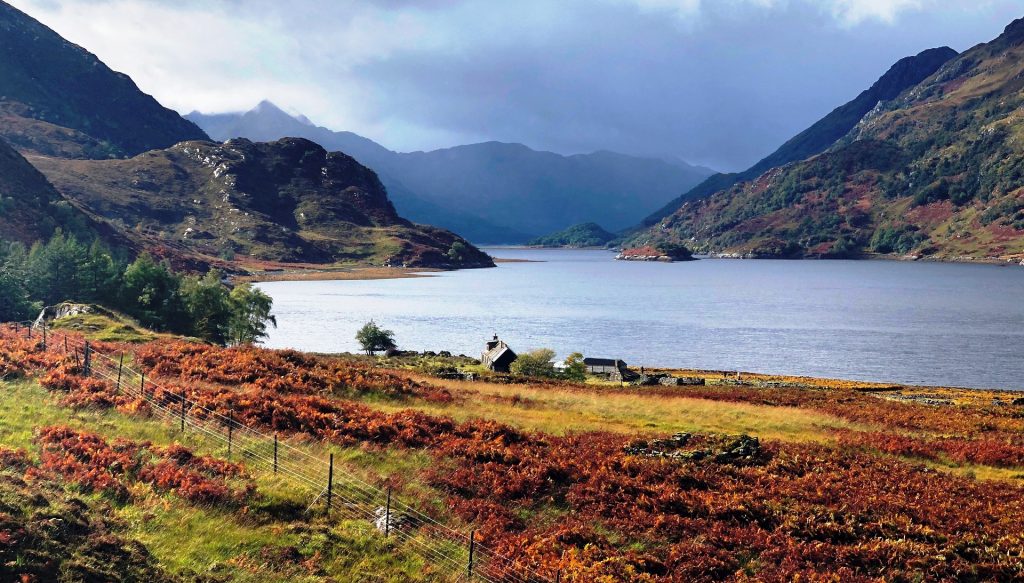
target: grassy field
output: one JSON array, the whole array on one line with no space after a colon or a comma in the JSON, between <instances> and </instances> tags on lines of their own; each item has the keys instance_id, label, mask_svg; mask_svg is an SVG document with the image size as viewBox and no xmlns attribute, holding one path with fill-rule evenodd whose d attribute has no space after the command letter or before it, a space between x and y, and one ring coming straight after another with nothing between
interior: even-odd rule
<instances>
[{"instance_id":1,"label":"grassy field","mask_svg":"<svg viewBox=\"0 0 1024 583\"><path fill-rule=\"evenodd\" d=\"M851 580L932 579L1006 580L1024 575L1024 560L1011 551L1019 537L1010 532L1024 510L1024 417L1012 394L705 371L671 371L706 379L703 386L624 387L594 379L585 384L523 379L441 380L427 373L422 357L410 360L320 356L246 348L227 349L168 339L142 344L97 344L99 351L132 351L131 361L172 396L181 393L264 431L280 432L285 443L308 455L314 476L330 453L335 455L341 508L348 504L346 474L380 487L393 486L397 496L464 535L474 528L487 549L517 557L517 568L540 571L550 582L557 571L564 581L784 580L849 575ZM126 500L91 491L74 477L54 475L39 435L42 427L63 425L114 440L184 445L197 455L231 458L222 439L152 418L102 379L88 382L75 373L75 361L57 354L41 360L27 378L0 383L0 467L7 449L24 450L40 466L24 475L40 489L46 479L115 524L104 528L140 545L171 580L236 581L442 581L456 579L469 554L462 543L439 542L431 528L412 530L401 542L383 537L366 518L322 515L320 487L270 472L250 454L240 460L258 493L239 507L196 503L147 482L131 482ZM29 340L6 336L0 344L0 371L19 358L36 359ZM436 548L454 563L437 562ZM473 366L456 356L449 365Z\"/></svg>"},{"instance_id":2,"label":"grassy field","mask_svg":"<svg viewBox=\"0 0 1024 583\"><path fill-rule=\"evenodd\" d=\"M586 390L545 386L505 385L483 382L445 381L444 385L462 397L453 403L441 404L425 402L396 404L384 402L371 403L374 407L389 411L411 408L434 414L448 415L463 420L478 418L497 419L524 428L558 435L581 431L612 431L629 434L662 434L680 432L757 435L763 438L797 442L835 442L835 428L867 430L869 426L849 422L828 414L792 407L774 407L685 397L685 390L678 396L646 394L641 390L626 392L611 388ZM439 382L413 373L412 378L427 383Z\"/></svg>"},{"instance_id":3,"label":"grassy field","mask_svg":"<svg viewBox=\"0 0 1024 583\"><path fill-rule=\"evenodd\" d=\"M133 489L130 503L117 503L100 494L80 492L72 483L66 488L91 504L108 508L124 527L124 535L145 545L163 568L186 579L201 576L212 577L211 581L236 581L257 583L280 581L316 582L330 580L378 582L445 581L446 577L430 574L417 554L404 552L401 545L389 543L365 521L330 521L317 509L307 514L306 507L318 492L266 471L251 470L260 495L255 504L240 513L235 510L193 505L142 486ZM0 447L26 450L33 456L38 455L34 436L40 426L63 425L100 434L110 439L125 438L162 445L182 444L197 452L226 458L226 445L192 430L182 435L174 425L108 410L72 410L59 405L55 396L32 380L0 382L4 397L0 402ZM416 452L390 451L364 451L357 448L334 448L339 466L358 473L364 478L421 470L428 462ZM326 457L327 448L320 444L297 444L313 455ZM287 565L273 558L293 552L302 559Z\"/></svg>"}]
</instances>

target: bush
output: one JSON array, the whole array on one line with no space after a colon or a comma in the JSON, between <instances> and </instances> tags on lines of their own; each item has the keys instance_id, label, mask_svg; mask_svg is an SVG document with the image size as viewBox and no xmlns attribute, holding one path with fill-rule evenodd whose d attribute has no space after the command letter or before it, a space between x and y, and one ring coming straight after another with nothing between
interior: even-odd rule
<instances>
[{"instance_id":1,"label":"bush","mask_svg":"<svg viewBox=\"0 0 1024 583\"><path fill-rule=\"evenodd\" d=\"M558 376L554 367L553 359L556 354L552 349L542 348L521 355L511 364L510 370L513 374L531 377L550 378L554 378Z\"/></svg>"},{"instance_id":2,"label":"bush","mask_svg":"<svg viewBox=\"0 0 1024 583\"><path fill-rule=\"evenodd\" d=\"M380 328L372 319L362 327L356 334L356 338L367 355L373 356L377 352L397 349L397 345L395 341L393 331Z\"/></svg>"},{"instance_id":3,"label":"bush","mask_svg":"<svg viewBox=\"0 0 1024 583\"><path fill-rule=\"evenodd\" d=\"M565 368L562 373L564 379L577 382L582 382L586 380L586 367L583 361L583 354L576 352L569 355L565 361Z\"/></svg>"}]
</instances>

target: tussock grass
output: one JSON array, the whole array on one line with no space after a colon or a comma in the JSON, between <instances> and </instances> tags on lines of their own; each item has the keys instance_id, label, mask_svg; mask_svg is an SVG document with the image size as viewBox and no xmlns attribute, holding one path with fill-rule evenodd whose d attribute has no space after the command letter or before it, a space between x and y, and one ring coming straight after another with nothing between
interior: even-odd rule
<instances>
[{"instance_id":1,"label":"tussock grass","mask_svg":"<svg viewBox=\"0 0 1024 583\"><path fill-rule=\"evenodd\" d=\"M817 411L787 407L776 407L701 399L682 396L648 395L611 390L605 391L523 385L501 385L483 382L445 382L461 398L450 404L416 402L399 404L378 402L369 404L375 408L391 411L411 408L430 413L449 415L457 419L490 418L525 428L556 434L578 431L612 431L630 434L688 432L731 434L745 433L782 441L831 443L835 441L834 429L866 429L866 427ZM437 382L425 377L415 377L422 382Z\"/></svg>"}]
</instances>

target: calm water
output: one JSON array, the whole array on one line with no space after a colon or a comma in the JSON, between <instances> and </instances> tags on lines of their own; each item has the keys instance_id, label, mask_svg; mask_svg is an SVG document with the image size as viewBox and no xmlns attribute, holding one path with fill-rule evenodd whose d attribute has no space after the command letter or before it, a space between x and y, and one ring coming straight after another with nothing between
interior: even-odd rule
<instances>
[{"instance_id":1,"label":"calm water","mask_svg":"<svg viewBox=\"0 0 1024 583\"><path fill-rule=\"evenodd\" d=\"M266 345L329 352L359 350L353 334L369 318L394 331L402 349L445 351L478 356L484 341L496 331L516 350L550 346L562 355L578 350L589 356L621 358L632 364L769 372L917 384L1024 389L1024 267L871 261L706 260L671 264L612 261L612 253L601 251L491 249L492 256L543 261L530 263L504 263L495 269L460 271L427 278L376 281L278 282L259 284L273 299L279 327L273 331Z\"/></svg>"}]
</instances>

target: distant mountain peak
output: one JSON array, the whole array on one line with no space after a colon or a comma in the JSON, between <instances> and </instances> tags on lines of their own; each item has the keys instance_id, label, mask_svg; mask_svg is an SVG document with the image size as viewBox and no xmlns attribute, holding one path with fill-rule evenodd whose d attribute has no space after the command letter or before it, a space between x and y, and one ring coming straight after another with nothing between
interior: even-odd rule
<instances>
[{"instance_id":1,"label":"distant mountain peak","mask_svg":"<svg viewBox=\"0 0 1024 583\"><path fill-rule=\"evenodd\" d=\"M272 141L285 136L305 137L324 146L327 150L344 152L377 172L400 212L412 220L453 229L475 241L494 243L524 242L540 233L554 232L571 224L597 221L615 230L628 226L681 190L694 185L711 172L674 161L609 152L569 155L536 150L524 144L494 140L428 151L398 153L352 132L336 131L310 124L306 118L287 113L267 99L245 113L188 116L220 141L242 136L258 141Z\"/></svg>"},{"instance_id":2,"label":"distant mountain peak","mask_svg":"<svg viewBox=\"0 0 1024 583\"><path fill-rule=\"evenodd\" d=\"M294 119L295 117L268 99L263 99L247 113L251 113L267 115L283 115Z\"/></svg>"}]
</instances>

